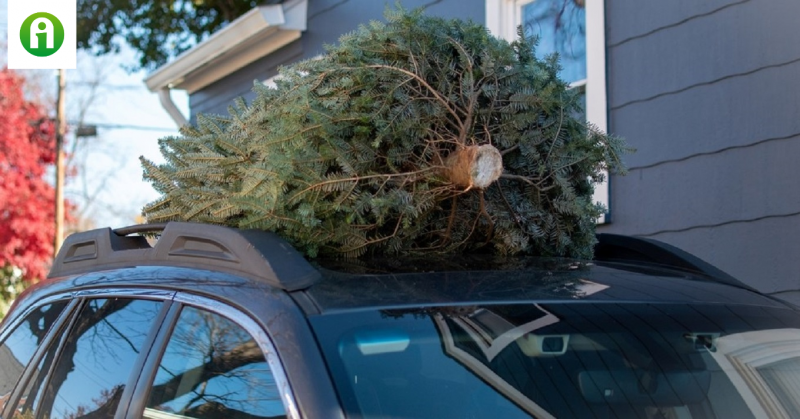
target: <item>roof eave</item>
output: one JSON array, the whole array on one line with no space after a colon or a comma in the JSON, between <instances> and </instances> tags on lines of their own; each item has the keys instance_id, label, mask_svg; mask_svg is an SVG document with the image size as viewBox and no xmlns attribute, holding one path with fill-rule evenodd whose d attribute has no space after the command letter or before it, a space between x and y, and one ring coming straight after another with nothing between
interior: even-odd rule
<instances>
[{"instance_id":1,"label":"roof eave","mask_svg":"<svg viewBox=\"0 0 800 419\"><path fill-rule=\"evenodd\" d=\"M196 46L180 55L172 61L158 68L145 79L148 90L155 92L167 88L184 89L192 93L212 83L300 38L301 34L306 28L307 0L295 0L277 4L259 6L249 11Z\"/></svg>"}]
</instances>

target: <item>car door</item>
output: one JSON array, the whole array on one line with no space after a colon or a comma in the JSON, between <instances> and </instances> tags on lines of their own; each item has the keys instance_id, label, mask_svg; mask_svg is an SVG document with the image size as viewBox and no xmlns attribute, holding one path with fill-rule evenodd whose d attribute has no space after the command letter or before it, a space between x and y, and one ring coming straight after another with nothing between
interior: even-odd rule
<instances>
[{"instance_id":1,"label":"car door","mask_svg":"<svg viewBox=\"0 0 800 419\"><path fill-rule=\"evenodd\" d=\"M37 305L28 309L17 317L8 319L8 326L0 336L0 416L11 398L13 390L22 377L27 366L42 346L46 346L50 329L59 327L64 321L64 312L71 300L67 295L64 299L50 299L41 302Z\"/></svg>"},{"instance_id":2,"label":"car door","mask_svg":"<svg viewBox=\"0 0 800 419\"><path fill-rule=\"evenodd\" d=\"M1 344L8 350L17 368L11 375L16 376L16 382L8 381L3 389L6 393L3 417L90 418L118 417L118 411L126 407L142 366L151 348L156 335L172 303L173 292L130 290L81 291L73 296L63 295L59 301L47 304L37 303L13 329ZM46 318L59 305L65 305L56 320L49 322L36 317ZM41 338L34 332L46 327L49 331ZM35 345L32 356L29 348Z\"/></svg>"},{"instance_id":3,"label":"car door","mask_svg":"<svg viewBox=\"0 0 800 419\"><path fill-rule=\"evenodd\" d=\"M172 418L185 418L204 419L299 418L294 398L273 344L261 327L248 316L237 309L218 301L179 292L155 342L155 348L146 361L132 398L126 417L155 419Z\"/></svg>"}]
</instances>

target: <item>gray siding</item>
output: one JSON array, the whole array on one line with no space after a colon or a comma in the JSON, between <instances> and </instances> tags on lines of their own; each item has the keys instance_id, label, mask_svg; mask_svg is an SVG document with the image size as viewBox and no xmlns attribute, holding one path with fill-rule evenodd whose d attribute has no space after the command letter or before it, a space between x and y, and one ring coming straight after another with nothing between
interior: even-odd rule
<instances>
[{"instance_id":1,"label":"gray siding","mask_svg":"<svg viewBox=\"0 0 800 419\"><path fill-rule=\"evenodd\" d=\"M255 80L265 80L277 74L277 67L286 63L303 58L303 48L300 41L296 41L233 73L227 77L200 90L191 95L189 99L193 123L198 113L228 115L228 107L237 96L250 99L255 95L252 91Z\"/></svg>"},{"instance_id":2,"label":"gray siding","mask_svg":"<svg viewBox=\"0 0 800 419\"><path fill-rule=\"evenodd\" d=\"M800 155L800 33L796 28L796 18L800 13L800 0L693 1L645 2L630 0L606 0L607 59L609 130L627 139L639 151L627 158L630 175L612 178L612 223L600 231L649 236L679 246L758 288L772 293L800 288L800 272L792 263L800 248L800 167L797 162Z\"/></svg>"},{"instance_id":3,"label":"gray siding","mask_svg":"<svg viewBox=\"0 0 800 419\"><path fill-rule=\"evenodd\" d=\"M735 222L710 228L700 228L680 233L665 233L652 236L652 238L673 244L693 254L702 255L704 259L713 261L715 265L741 279L746 279L760 290L800 304L800 271L797 267L797 238L800 234L800 215L785 216L773 216L745 222Z\"/></svg>"},{"instance_id":4,"label":"gray siding","mask_svg":"<svg viewBox=\"0 0 800 419\"><path fill-rule=\"evenodd\" d=\"M275 75L279 66L319 55L324 52L324 45L336 43L340 36L354 30L361 24L367 23L372 20L381 20L387 7L394 7L395 0L308 0L307 30L303 34L300 40L278 51L191 95L189 99L193 122L198 113L222 114L228 115L227 109L233 99L238 97L253 98L252 88L254 80L263 80ZM485 0L403 0L399 2L406 9L424 7L429 15L485 22Z\"/></svg>"},{"instance_id":5,"label":"gray siding","mask_svg":"<svg viewBox=\"0 0 800 419\"><path fill-rule=\"evenodd\" d=\"M750 0L682 0L654 1L643 4L641 0L606 0L607 18L607 45L617 45L670 27L714 13L719 10L739 3L743 3Z\"/></svg>"}]
</instances>

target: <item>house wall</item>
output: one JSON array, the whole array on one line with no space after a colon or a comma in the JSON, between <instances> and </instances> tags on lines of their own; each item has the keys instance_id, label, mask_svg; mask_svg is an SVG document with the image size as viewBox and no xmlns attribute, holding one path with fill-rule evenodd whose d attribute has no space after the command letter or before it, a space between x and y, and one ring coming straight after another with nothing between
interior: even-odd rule
<instances>
[{"instance_id":1,"label":"house wall","mask_svg":"<svg viewBox=\"0 0 800 419\"><path fill-rule=\"evenodd\" d=\"M229 76L190 95L191 120L195 122L197 114L228 114L227 108L236 97L243 97L249 99L255 96L252 90L254 80L265 80L277 74L277 67L300 60L314 57L324 52L323 45L335 43L341 35L353 31L361 24L367 23L372 20L383 20L383 14L387 7L394 7L396 0L308 0L307 29L299 40L252 64L235 72ZM451 18L470 19L476 22L485 22L485 7L484 0L403 0L399 2L405 9L425 8L427 14Z\"/></svg>"},{"instance_id":2,"label":"house wall","mask_svg":"<svg viewBox=\"0 0 800 419\"><path fill-rule=\"evenodd\" d=\"M607 67L609 131L623 137L639 151L627 157L630 174L612 177L611 224L600 228L601 232L642 235L681 247L760 290L800 302L800 293L790 291L800 288L800 271L794 263L800 252L800 82L800 33L795 22L800 14L799 0L678 0L644 3L639 0L606 1Z\"/></svg>"},{"instance_id":3,"label":"house wall","mask_svg":"<svg viewBox=\"0 0 800 419\"><path fill-rule=\"evenodd\" d=\"M606 49L609 131L625 138L638 151L626 158L630 174L611 178L611 224L599 227L600 232L640 235L671 243L698 256L759 289L800 303L800 270L794 267L794 255L800 255L800 151L800 35L795 22L800 13L800 0L672 0L668 1L606 0ZM189 97L193 120L198 113L225 114L234 97L251 98L253 81L266 79L278 73L276 67L323 53L323 46L371 19L382 19L383 10L395 0L308 0L308 28L301 39ZM485 21L485 0L403 0L405 8L425 7L430 14Z\"/></svg>"}]
</instances>

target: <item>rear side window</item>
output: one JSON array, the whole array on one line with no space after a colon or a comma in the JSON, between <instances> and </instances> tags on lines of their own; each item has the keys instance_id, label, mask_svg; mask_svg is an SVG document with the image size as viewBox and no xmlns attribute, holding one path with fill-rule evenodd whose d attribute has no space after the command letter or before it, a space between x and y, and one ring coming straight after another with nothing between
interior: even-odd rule
<instances>
[{"instance_id":1,"label":"rear side window","mask_svg":"<svg viewBox=\"0 0 800 419\"><path fill-rule=\"evenodd\" d=\"M47 333L67 304L66 300L46 305L36 309L28 315L24 319L0 346L0 411L2 411L23 371Z\"/></svg>"},{"instance_id":2,"label":"rear side window","mask_svg":"<svg viewBox=\"0 0 800 419\"><path fill-rule=\"evenodd\" d=\"M229 419L248 418L286 418L286 413L272 372L261 348L249 333L233 321L214 313L191 307L184 307L161 361L149 395L146 409L143 416L155 418L166 417L162 412L179 415L185 418L225 418Z\"/></svg>"},{"instance_id":3,"label":"rear side window","mask_svg":"<svg viewBox=\"0 0 800 419\"><path fill-rule=\"evenodd\" d=\"M31 415L48 418L99 417L113 417L137 359L145 348L147 339L162 306L162 301L119 299L94 299L86 302L59 349L58 341L51 345L37 369L39 374L30 381L17 409L22 416Z\"/></svg>"}]
</instances>

